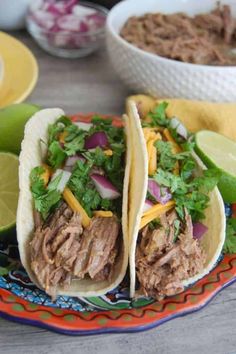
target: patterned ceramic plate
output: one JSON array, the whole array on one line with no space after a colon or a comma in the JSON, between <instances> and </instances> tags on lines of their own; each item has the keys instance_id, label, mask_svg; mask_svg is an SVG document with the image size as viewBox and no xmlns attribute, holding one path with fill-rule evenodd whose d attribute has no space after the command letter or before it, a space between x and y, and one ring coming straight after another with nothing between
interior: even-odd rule
<instances>
[{"instance_id":1,"label":"patterned ceramic plate","mask_svg":"<svg viewBox=\"0 0 236 354\"><path fill-rule=\"evenodd\" d=\"M225 255L213 271L186 291L178 295L159 302L154 301L150 298L141 298L137 300L130 299L128 295L128 279L124 280L118 288L104 296L98 297L83 298L59 297L55 303L42 291L36 288L31 282L24 271L20 266L17 245L14 239L7 242L0 243L0 266L14 265L8 275L0 277L0 315L6 319L50 329L58 332L73 335L79 335L118 332L134 332L152 328L172 319L198 310L205 306L218 292L236 280L236 255ZM226 206L227 217L233 213L236 218L236 204L232 207Z\"/></svg>"}]
</instances>

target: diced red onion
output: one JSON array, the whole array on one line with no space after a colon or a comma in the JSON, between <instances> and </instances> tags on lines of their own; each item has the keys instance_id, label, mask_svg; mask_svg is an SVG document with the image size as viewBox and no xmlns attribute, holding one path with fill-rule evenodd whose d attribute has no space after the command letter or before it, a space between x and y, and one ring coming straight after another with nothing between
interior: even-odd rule
<instances>
[{"instance_id":1,"label":"diced red onion","mask_svg":"<svg viewBox=\"0 0 236 354\"><path fill-rule=\"evenodd\" d=\"M73 0L57 1L52 1L46 0L48 1L44 1L44 7L43 5L44 10L45 10L55 15L62 15L67 14L72 12L78 1L79 0Z\"/></svg>"},{"instance_id":2,"label":"diced red onion","mask_svg":"<svg viewBox=\"0 0 236 354\"><path fill-rule=\"evenodd\" d=\"M93 15L97 14L97 11L96 10L92 8L79 5L75 5L72 10L73 14L74 14L79 17L84 17Z\"/></svg>"},{"instance_id":3,"label":"diced red onion","mask_svg":"<svg viewBox=\"0 0 236 354\"><path fill-rule=\"evenodd\" d=\"M78 126L81 130L87 131L91 130L90 129L93 125L92 123L80 122L74 122L74 124Z\"/></svg>"},{"instance_id":4,"label":"diced red onion","mask_svg":"<svg viewBox=\"0 0 236 354\"><path fill-rule=\"evenodd\" d=\"M187 130L183 124L175 117L170 120L170 124L171 128L176 129L177 134L178 134L186 140L187 140L188 136L188 134Z\"/></svg>"},{"instance_id":5,"label":"diced red onion","mask_svg":"<svg viewBox=\"0 0 236 354\"><path fill-rule=\"evenodd\" d=\"M95 174L104 175L105 173L103 169L95 166L93 167L92 168L90 173L91 175Z\"/></svg>"},{"instance_id":6,"label":"diced red onion","mask_svg":"<svg viewBox=\"0 0 236 354\"><path fill-rule=\"evenodd\" d=\"M200 222L195 222L197 223L193 223L193 238L195 239L199 239L197 240L201 239L204 234L208 231L208 227L203 224Z\"/></svg>"},{"instance_id":7,"label":"diced red onion","mask_svg":"<svg viewBox=\"0 0 236 354\"><path fill-rule=\"evenodd\" d=\"M80 160L81 162L85 162L86 159L81 155L75 155L68 157L65 163L65 164L64 168L68 171L72 170L72 169L77 161Z\"/></svg>"},{"instance_id":8,"label":"diced red onion","mask_svg":"<svg viewBox=\"0 0 236 354\"><path fill-rule=\"evenodd\" d=\"M144 213L150 209L150 208L155 204L150 201L151 200L146 199L144 205L143 209L143 213Z\"/></svg>"},{"instance_id":9,"label":"diced red onion","mask_svg":"<svg viewBox=\"0 0 236 354\"><path fill-rule=\"evenodd\" d=\"M99 29L105 25L106 17L95 9L88 6L79 5L77 0L70 0L58 1L46 0L36 3L32 2L30 14L32 19L41 27L46 30L52 30L54 33L63 34L62 31L67 31L67 37L71 31L71 35L76 32L77 33L85 33L90 31ZM73 39L71 36L71 40L73 41Z\"/></svg>"},{"instance_id":10,"label":"diced red onion","mask_svg":"<svg viewBox=\"0 0 236 354\"><path fill-rule=\"evenodd\" d=\"M172 194L170 193L169 189L165 187L161 187L154 179L149 178L148 183L148 191L152 196L154 198L160 203L164 205L165 204L172 198Z\"/></svg>"},{"instance_id":11,"label":"diced red onion","mask_svg":"<svg viewBox=\"0 0 236 354\"><path fill-rule=\"evenodd\" d=\"M59 28L60 29L64 31L78 32L80 28L81 19L76 16L72 14L70 14L66 15L60 16L56 22Z\"/></svg>"},{"instance_id":12,"label":"diced red onion","mask_svg":"<svg viewBox=\"0 0 236 354\"><path fill-rule=\"evenodd\" d=\"M85 5L80 5L78 0L63 0L59 1L53 0L45 0L43 1L32 1L30 8L29 17L46 32L44 35L49 44L61 48L69 48L73 49L87 46L91 42L96 41L96 37L89 33L105 27L106 16L97 10ZM82 34L79 37L78 34Z\"/></svg>"},{"instance_id":13,"label":"diced red onion","mask_svg":"<svg viewBox=\"0 0 236 354\"><path fill-rule=\"evenodd\" d=\"M34 10L32 17L35 22L41 27L46 30L50 30L54 26L55 22L55 16L52 15L52 14L45 11L40 10L36 10L35 12Z\"/></svg>"},{"instance_id":14,"label":"diced red onion","mask_svg":"<svg viewBox=\"0 0 236 354\"><path fill-rule=\"evenodd\" d=\"M105 133L106 132L95 132L95 133L88 137L85 141L85 149L92 149L98 147L106 147L108 144L108 139Z\"/></svg>"},{"instance_id":15,"label":"diced red onion","mask_svg":"<svg viewBox=\"0 0 236 354\"><path fill-rule=\"evenodd\" d=\"M93 181L98 192L103 199L107 199L112 200L117 198L121 195L120 194L117 189L113 185L105 176L98 174L93 174L92 173L91 178Z\"/></svg>"},{"instance_id":16,"label":"diced red onion","mask_svg":"<svg viewBox=\"0 0 236 354\"><path fill-rule=\"evenodd\" d=\"M73 12L74 7L78 5L76 5L78 2L78 0L67 0L65 1L64 2L64 8L67 14L68 13Z\"/></svg>"},{"instance_id":17,"label":"diced red onion","mask_svg":"<svg viewBox=\"0 0 236 354\"><path fill-rule=\"evenodd\" d=\"M65 171L61 169L57 169L55 173L53 175L51 181L55 180L55 178L59 176L61 173L61 177L57 187L57 190L61 193L63 192L65 188L67 183L69 180L71 176L71 173L69 171Z\"/></svg>"}]
</instances>

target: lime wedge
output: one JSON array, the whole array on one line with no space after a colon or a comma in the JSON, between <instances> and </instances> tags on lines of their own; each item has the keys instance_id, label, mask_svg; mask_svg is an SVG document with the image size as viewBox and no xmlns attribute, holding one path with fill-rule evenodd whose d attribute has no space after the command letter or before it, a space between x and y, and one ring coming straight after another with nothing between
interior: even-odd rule
<instances>
[{"instance_id":1,"label":"lime wedge","mask_svg":"<svg viewBox=\"0 0 236 354\"><path fill-rule=\"evenodd\" d=\"M0 110L0 150L10 152L17 154L20 152L21 142L23 138L24 132L24 127L28 119L35 113L40 109L39 107L31 104L21 103L19 104L14 104L4 108Z\"/></svg>"},{"instance_id":2,"label":"lime wedge","mask_svg":"<svg viewBox=\"0 0 236 354\"><path fill-rule=\"evenodd\" d=\"M10 153L0 152L0 239L6 236L10 233L14 232L16 221L16 214L18 199L18 191L19 193L18 184L18 168L19 162L17 156Z\"/></svg>"},{"instance_id":3,"label":"lime wedge","mask_svg":"<svg viewBox=\"0 0 236 354\"><path fill-rule=\"evenodd\" d=\"M218 187L220 191L225 202L232 203L236 202L236 142L233 141L220 134L210 131L200 131L195 135L196 143L196 151L199 156L207 167L214 167L218 169L222 172L222 176L219 182Z\"/></svg>"}]
</instances>

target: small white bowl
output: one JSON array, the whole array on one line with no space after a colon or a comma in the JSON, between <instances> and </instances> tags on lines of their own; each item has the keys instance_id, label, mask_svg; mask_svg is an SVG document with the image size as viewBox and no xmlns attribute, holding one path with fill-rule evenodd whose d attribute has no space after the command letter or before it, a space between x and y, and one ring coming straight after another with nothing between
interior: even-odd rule
<instances>
[{"instance_id":1,"label":"small white bowl","mask_svg":"<svg viewBox=\"0 0 236 354\"><path fill-rule=\"evenodd\" d=\"M169 14L179 12L184 12L191 16L201 13L205 13L209 12L215 8L217 4L217 0L206 0L202 1L194 0L171 0L171 2L164 0L127 0L121 2L112 9L108 15L106 28L107 36L107 45L111 61L116 71L120 77L133 91L147 93L161 98L165 97L174 98L185 98L199 100L206 100L218 102L236 102L236 66L213 66L185 63L165 58L144 51L132 45L123 39L119 34L121 29L128 18L135 15L140 16L149 12L153 13L158 12ZM236 0L223 0L219 3L230 5L233 16L236 16Z\"/></svg>"},{"instance_id":2,"label":"small white bowl","mask_svg":"<svg viewBox=\"0 0 236 354\"><path fill-rule=\"evenodd\" d=\"M17 30L21 29L25 27L25 17L27 12L28 6L32 0L0 0L0 30Z\"/></svg>"}]
</instances>

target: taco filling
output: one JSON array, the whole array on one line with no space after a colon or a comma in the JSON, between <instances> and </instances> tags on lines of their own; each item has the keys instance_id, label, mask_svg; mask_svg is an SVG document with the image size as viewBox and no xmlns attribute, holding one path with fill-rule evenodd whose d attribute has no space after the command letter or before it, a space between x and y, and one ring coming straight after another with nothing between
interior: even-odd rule
<instances>
[{"instance_id":1,"label":"taco filling","mask_svg":"<svg viewBox=\"0 0 236 354\"><path fill-rule=\"evenodd\" d=\"M138 294L154 297L159 300L167 296L178 294L184 290L184 280L195 276L203 271L207 256L206 251L202 246L201 241L208 229L204 222L205 212L210 200L208 194L217 184L220 174L215 170L206 170L199 174L196 160L193 155L193 144L189 139L187 131L177 118L167 119L165 113L166 103L162 103L146 116L146 120L142 124L148 157L148 187L136 248L135 259L136 273L139 284Z\"/></svg>"},{"instance_id":2,"label":"taco filling","mask_svg":"<svg viewBox=\"0 0 236 354\"><path fill-rule=\"evenodd\" d=\"M94 116L90 123L73 122L68 118L63 116L48 127L48 142L40 141L41 148L47 151L42 165L33 168L30 175L31 191L34 203L34 219L35 229L29 245L30 249L30 265L39 285L49 294L55 296L58 286L65 288L69 286L74 279L92 279L96 282L111 279L118 255L122 247L122 230L121 226L122 202L122 194L125 164L124 160L125 146L124 127L114 127L111 119L104 119L98 116Z\"/></svg>"}]
</instances>

